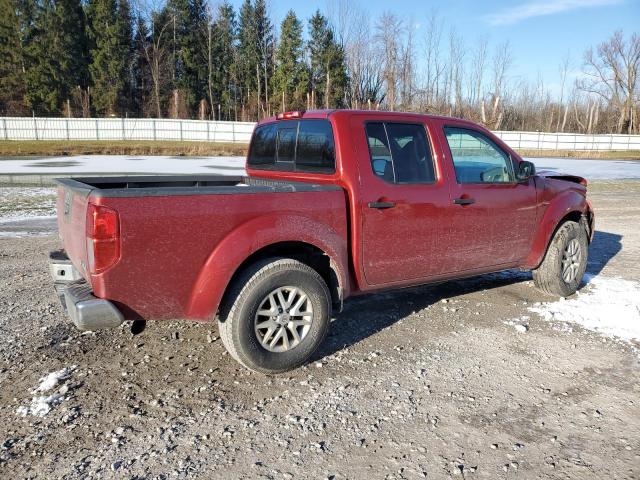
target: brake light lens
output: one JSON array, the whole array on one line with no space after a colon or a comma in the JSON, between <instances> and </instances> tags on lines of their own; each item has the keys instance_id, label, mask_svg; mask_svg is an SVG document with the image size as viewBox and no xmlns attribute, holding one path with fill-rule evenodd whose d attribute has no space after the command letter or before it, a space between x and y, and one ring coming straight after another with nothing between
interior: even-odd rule
<instances>
[{"instance_id":1,"label":"brake light lens","mask_svg":"<svg viewBox=\"0 0 640 480\"><path fill-rule=\"evenodd\" d=\"M89 204L87 211L86 233L87 239L87 253L90 273L94 274L101 273L105 271L117 262L120 256L120 242L119 219L118 213L114 210L107 207Z\"/></svg>"},{"instance_id":2,"label":"brake light lens","mask_svg":"<svg viewBox=\"0 0 640 480\"><path fill-rule=\"evenodd\" d=\"M303 117L304 111L288 111L290 112L285 112L277 114L276 118L278 120L295 119Z\"/></svg>"}]
</instances>

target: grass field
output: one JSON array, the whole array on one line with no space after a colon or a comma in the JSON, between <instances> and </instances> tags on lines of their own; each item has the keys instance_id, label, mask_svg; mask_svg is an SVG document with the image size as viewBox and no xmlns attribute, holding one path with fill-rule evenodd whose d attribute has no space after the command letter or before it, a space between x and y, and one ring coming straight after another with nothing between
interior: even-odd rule
<instances>
[{"instance_id":1,"label":"grass field","mask_svg":"<svg viewBox=\"0 0 640 480\"><path fill-rule=\"evenodd\" d=\"M43 141L0 141L0 157L39 155L51 156L100 154L105 155L168 155L191 156L246 156L247 144L215 143L209 142L149 141ZM598 159L603 160L612 159L621 160L640 160L640 150L624 151L605 151L599 152L552 150L518 150L521 155L529 157L552 157Z\"/></svg>"}]
</instances>

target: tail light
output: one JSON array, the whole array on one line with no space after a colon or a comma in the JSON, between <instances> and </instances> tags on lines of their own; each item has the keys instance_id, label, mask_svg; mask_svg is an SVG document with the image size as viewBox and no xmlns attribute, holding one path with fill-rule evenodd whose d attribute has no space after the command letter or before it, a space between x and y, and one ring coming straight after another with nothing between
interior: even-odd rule
<instances>
[{"instance_id":1,"label":"tail light","mask_svg":"<svg viewBox=\"0 0 640 480\"><path fill-rule=\"evenodd\" d=\"M115 264L118 260L120 256L120 243L119 220L118 213L111 208L89 204L87 212L86 232L87 240L87 253L90 273L94 274L103 272Z\"/></svg>"}]
</instances>

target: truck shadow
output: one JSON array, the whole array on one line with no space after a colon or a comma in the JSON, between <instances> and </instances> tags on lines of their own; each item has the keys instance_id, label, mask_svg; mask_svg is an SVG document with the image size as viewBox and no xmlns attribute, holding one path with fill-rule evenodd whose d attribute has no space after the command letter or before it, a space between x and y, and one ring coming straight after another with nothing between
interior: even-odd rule
<instances>
[{"instance_id":1,"label":"truck shadow","mask_svg":"<svg viewBox=\"0 0 640 480\"><path fill-rule=\"evenodd\" d=\"M531 280L531 273L513 270L490 274L459 280L398 290L388 293L366 295L349 299L345 302L344 310L330 326L328 337L314 356L314 361L323 358L360 342L392 325L410 315L450 297L487 290ZM595 275L599 274L607 263L620 252L622 235L597 231L590 248L590 256L587 271Z\"/></svg>"},{"instance_id":2,"label":"truck shadow","mask_svg":"<svg viewBox=\"0 0 640 480\"><path fill-rule=\"evenodd\" d=\"M600 231L596 231L589 251L589 259L587 268L587 272L595 275L599 274L612 258L616 256L622 249L622 235Z\"/></svg>"},{"instance_id":3,"label":"truck shadow","mask_svg":"<svg viewBox=\"0 0 640 480\"><path fill-rule=\"evenodd\" d=\"M326 339L314 356L314 360L320 359L358 343L379 332L412 314L451 297L523 282L531 279L531 273L512 270L503 272L464 279L391 291L387 293L371 294L350 298L345 302L343 312L332 322ZM434 311L428 310L426 316L432 316Z\"/></svg>"}]
</instances>

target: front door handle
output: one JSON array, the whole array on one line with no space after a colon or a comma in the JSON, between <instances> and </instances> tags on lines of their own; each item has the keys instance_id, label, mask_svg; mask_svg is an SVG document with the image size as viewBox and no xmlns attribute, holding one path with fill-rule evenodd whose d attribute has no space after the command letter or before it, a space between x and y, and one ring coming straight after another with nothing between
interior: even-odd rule
<instances>
[{"instance_id":1,"label":"front door handle","mask_svg":"<svg viewBox=\"0 0 640 480\"><path fill-rule=\"evenodd\" d=\"M395 202L385 201L375 201L377 202L372 202L368 203L368 207L370 208L379 209L387 209L395 207Z\"/></svg>"},{"instance_id":2,"label":"front door handle","mask_svg":"<svg viewBox=\"0 0 640 480\"><path fill-rule=\"evenodd\" d=\"M466 198L460 197L462 198L458 198L454 199L453 203L459 205L465 206L466 205L470 205L475 203L475 199L471 198Z\"/></svg>"}]
</instances>

